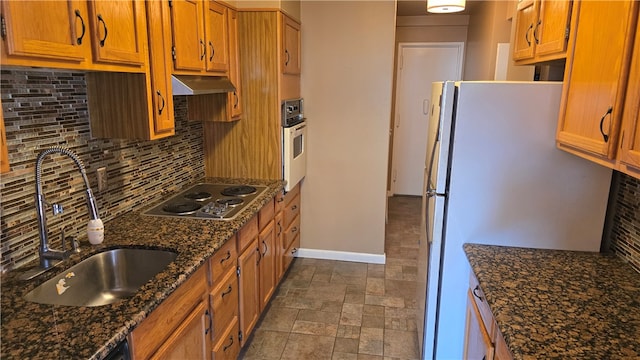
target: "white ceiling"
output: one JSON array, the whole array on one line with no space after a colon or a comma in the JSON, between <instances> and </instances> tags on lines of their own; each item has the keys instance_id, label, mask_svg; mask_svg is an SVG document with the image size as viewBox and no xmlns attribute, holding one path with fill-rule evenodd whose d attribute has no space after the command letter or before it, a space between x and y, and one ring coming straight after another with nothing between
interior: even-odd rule
<instances>
[{"instance_id":1,"label":"white ceiling","mask_svg":"<svg viewBox=\"0 0 640 360\"><path fill-rule=\"evenodd\" d=\"M417 16L424 15L437 16L437 14L428 14L426 11L426 0L397 0L397 16ZM466 7L464 11L456 13L454 14L465 15L471 15L474 10L478 7L480 0L466 0Z\"/></svg>"}]
</instances>

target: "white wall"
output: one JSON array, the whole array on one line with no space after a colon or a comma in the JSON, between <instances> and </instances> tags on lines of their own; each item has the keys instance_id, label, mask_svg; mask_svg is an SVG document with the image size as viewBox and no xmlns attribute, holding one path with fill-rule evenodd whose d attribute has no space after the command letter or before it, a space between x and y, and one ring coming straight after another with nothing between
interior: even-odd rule
<instances>
[{"instance_id":1,"label":"white wall","mask_svg":"<svg viewBox=\"0 0 640 360\"><path fill-rule=\"evenodd\" d=\"M307 174L302 184L301 235L302 257L308 249L328 250L331 258L331 252L348 252L345 257L352 260L359 254L376 254L380 258L384 251L387 164L394 53L395 23L395 1L301 1L302 37L302 69L301 92L305 100L305 115L308 119Z\"/></svg>"}]
</instances>

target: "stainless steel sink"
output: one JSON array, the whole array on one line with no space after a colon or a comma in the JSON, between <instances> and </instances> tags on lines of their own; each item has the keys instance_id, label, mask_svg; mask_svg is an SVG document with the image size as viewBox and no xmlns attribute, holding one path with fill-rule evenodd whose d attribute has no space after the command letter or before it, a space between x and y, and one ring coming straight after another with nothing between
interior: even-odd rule
<instances>
[{"instance_id":1,"label":"stainless steel sink","mask_svg":"<svg viewBox=\"0 0 640 360\"><path fill-rule=\"evenodd\" d=\"M95 254L45 282L25 295L25 299L36 303L75 306L100 306L116 302L124 298L132 296L148 281L165 268L178 256L175 252L163 250L124 248L118 248Z\"/></svg>"}]
</instances>

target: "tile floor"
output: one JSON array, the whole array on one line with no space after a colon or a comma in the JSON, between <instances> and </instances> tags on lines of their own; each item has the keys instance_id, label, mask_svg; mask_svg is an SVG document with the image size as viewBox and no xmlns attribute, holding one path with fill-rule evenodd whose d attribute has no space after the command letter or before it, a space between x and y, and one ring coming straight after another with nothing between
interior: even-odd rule
<instances>
[{"instance_id":1,"label":"tile floor","mask_svg":"<svg viewBox=\"0 0 640 360\"><path fill-rule=\"evenodd\" d=\"M416 319L416 270L417 240L419 235L420 197L389 197L389 219L386 229L385 249L386 265L300 258L295 259L290 270L283 280L248 343L240 355L239 359L294 359L298 360L327 359L333 360L352 359L364 360L375 359L418 359Z\"/></svg>"}]
</instances>

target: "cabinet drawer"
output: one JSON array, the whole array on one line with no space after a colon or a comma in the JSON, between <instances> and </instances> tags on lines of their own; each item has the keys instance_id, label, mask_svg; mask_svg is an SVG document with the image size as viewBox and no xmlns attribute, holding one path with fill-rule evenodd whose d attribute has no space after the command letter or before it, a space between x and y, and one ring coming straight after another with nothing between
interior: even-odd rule
<instances>
[{"instance_id":1,"label":"cabinet drawer","mask_svg":"<svg viewBox=\"0 0 640 360\"><path fill-rule=\"evenodd\" d=\"M213 339L214 345L222 338L230 323L237 320L238 312L238 284L236 272L232 270L227 273L223 280L215 288L210 295L210 303L212 304L213 312Z\"/></svg>"},{"instance_id":2,"label":"cabinet drawer","mask_svg":"<svg viewBox=\"0 0 640 360\"><path fill-rule=\"evenodd\" d=\"M300 231L300 218L299 216L295 218L291 224L287 229L284 235L284 237L283 248L287 249L298 235L299 235Z\"/></svg>"},{"instance_id":3,"label":"cabinet drawer","mask_svg":"<svg viewBox=\"0 0 640 360\"><path fill-rule=\"evenodd\" d=\"M470 281L469 290L476 305L480 312L483 323L489 334L493 334L493 327L494 321L492 313L489 306L486 301L485 295L479 285L478 281L472 272L470 275Z\"/></svg>"},{"instance_id":4,"label":"cabinet drawer","mask_svg":"<svg viewBox=\"0 0 640 360\"><path fill-rule=\"evenodd\" d=\"M299 214L300 210L300 196L296 196L296 197L291 200L291 201L287 203L286 207L284 210L284 225L285 229L289 227L296 216Z\"/></svg>"},{"instance_id":5,"label":"cabinet drawer","mask_svg":"<svg viewBox=\"0 0 640 360\"><path fill-rule=\"evenodd\" d=\"M274 203L274 199L263 206L263 208L259 211L258 218L259 229L261 230L265 228L268 224L274 217L275 210Z\"/></svg>"},{"instance_id":6,"label":"cabinet drawer","mask_svg":"<svg viewBox=\"0 0 640 360\"><path fill-rule=\"evenodd\" d=\"M285 199L286 201L284 191L280 191L275 197L275 211L276 213L280 212L285 209L284 208L286 204Z\"/></svg>"},{"instance_id":7,"label":"cabinet drawer","mask_svg":"<svg viewBox=\"0 0 640 360\"><path fill-rule=\"evenodd\" d=\"M213 360L234 360L238 357L240 350L240 343L238 337L239 330L238 325L238 321L236 317L228 327L221 339L214 345L213 352L212 356Z\"/></svg>"},{"instance_id":8,"label":"cabinet drawer","mask_svg":"<svg viewBox=\"0 0 640 360\"><path fill-rule=\"evenodd\" d=\"M219 249L216 252L210 259L211 277L212 286L215 286L228 271L235 268L237 259L236 236L234 235Z\"/></svg>"},{"instance_id":9,"label":"cabinet drawer","mask_svg":"<svg viewBox=\"0 0 640 360\"><path fill-rule=\"evenodd\" d=\"M283 272L286 272L294 258L296 257L298 250L300 246L300 238L301 237L297 236L290 245L285 251L282 258L282 262Z\"/></svg>"},{"instance_id":10,"label":"cabinet drawer","mask_svg":"<svg viewBox=\"0 0 640 360\"><path fill-rule=\"evenodd\" d=\"M245 224L243 228L239 230L237 235L238 239L237 244L238 242L237 250L238 248L238 253L242 253L242 252L251 242L251 241L257 237L259 232L258 227L258 216L255 216Z\"/></svg>"}]
</instances>

